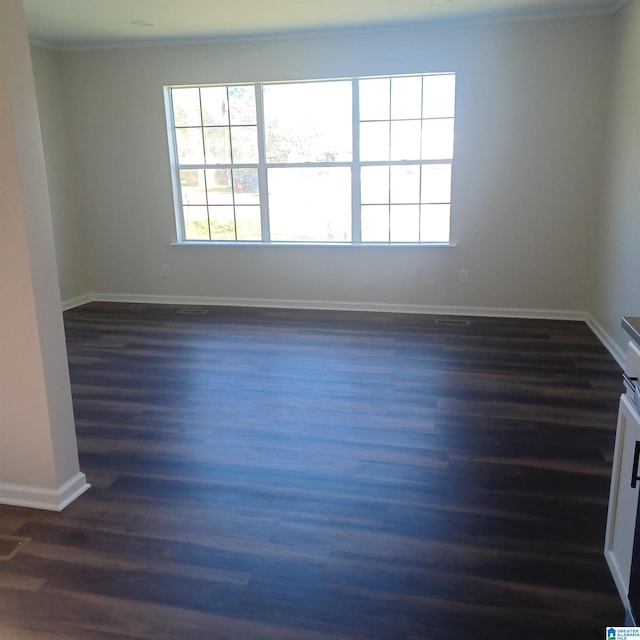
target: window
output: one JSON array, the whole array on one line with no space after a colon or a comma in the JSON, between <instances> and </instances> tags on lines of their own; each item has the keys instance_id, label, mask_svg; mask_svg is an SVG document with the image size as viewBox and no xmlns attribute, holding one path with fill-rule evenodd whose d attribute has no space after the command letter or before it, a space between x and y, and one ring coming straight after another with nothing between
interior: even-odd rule
<instances>
[{"instance_id":1,"label":"window","mask_svg":"<svg viewBox=\"0 0 640 640\"><path fill-rule=\"evenodd\" d=\"M428 74L282 83L166 88L166 97L179 242L383 244L449 243L451 184L454 132L455 74Z\"/></svg>"}]
</instances>

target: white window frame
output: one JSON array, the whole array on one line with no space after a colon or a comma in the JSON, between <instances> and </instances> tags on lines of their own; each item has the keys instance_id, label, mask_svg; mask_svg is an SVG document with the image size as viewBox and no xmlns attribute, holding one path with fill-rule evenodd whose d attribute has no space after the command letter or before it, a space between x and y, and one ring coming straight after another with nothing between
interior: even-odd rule
<instances>
[{"instance_id":1,"label":"white window frame","mask_svg":"<svg viewBox=\"0 0 640 640\"><path fill-rule=\"evenodd\" d=\"M347 78L278 82L233 83L202 85L170 85L164 87L165 107L174 202L177 244L184 245L284 245L355 246L456 246L451 237L451 191L448 202L441 203L450 206L449 225L449 239L442 241L421 241L401 242L395 241L363 242L361 238L361 168L369 166L408 166L447 165L453 170L453 152L449 158L407 160L361 161L360 153L359 81L380 78L420 77L444 75L456 77L454 72L391 74L383 76L368 76ZM352 97L352 161L314 162L268 162L266 152L263 94L263 86L278 84L297 84L333 81L351 81ZM217 87L253 86L255 93L258 140L258 163L198 164L180 164L178 160L176 129L173 112L171 93L172 89ZM268 170L272 168L325 168L346 167L351 169L351 240L342 242L328 241L271 241L269 214ZM193 240L185 238L185 227L180 180L180 169L242 169L257 169L260 197L261 240ZM450 118L455 125L455 113ZM437 119L423 117L422 120ZM419 201L418 206L425 204Z\"/></svg>"}]
</instances>

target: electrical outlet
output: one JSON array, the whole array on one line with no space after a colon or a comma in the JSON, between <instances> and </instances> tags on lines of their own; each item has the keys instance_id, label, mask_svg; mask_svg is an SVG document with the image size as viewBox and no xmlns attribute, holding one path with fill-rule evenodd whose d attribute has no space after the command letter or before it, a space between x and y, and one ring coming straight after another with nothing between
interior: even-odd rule
<instances>
[{"instance_id":1,"label":"electrical outlet","mask_svg":"<svg viewBox=\"0 0 640 640\"><path fill-rule=\"evenodd\" d=\"M469 283L469 271L467 270L460 270L459 275L459 283L464 285L468 285Z\"/></svg>"},{"instance_id":2,"label":"electrical outlet","mask_svg":"<svg viewBox=\"0 0 640 640\"><path fill-rule=\"evenodd\" d=\"M170 275L169 265L167 264L163 264L161 267L161 272L162 276L168 278Z\"/></svg>"}]
</instances>

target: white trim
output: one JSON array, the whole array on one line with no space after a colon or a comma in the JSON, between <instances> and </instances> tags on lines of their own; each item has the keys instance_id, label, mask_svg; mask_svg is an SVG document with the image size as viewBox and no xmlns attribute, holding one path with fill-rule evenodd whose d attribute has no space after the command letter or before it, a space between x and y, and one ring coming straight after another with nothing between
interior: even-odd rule
<instances>
[{"instance_id":1,"label":"white trim","mask_svg":"<svg viewBox=\"0 0 640 640\"><path fill-rule=\"evenodd\" d=\"M73 501L89 489L91 485L86 482L86 477L84 473L78 472L75 476L60 486L57 490L6 483L0 483L0 504L47 510L60 512Z\"/></svg>"},{"instance_id":2,"label":"white trim","mask_svg":"<svg viewBox=\"0 0 640 640\"><path fill-rule=\"evenodd\" d=\"M605 330L589 313L585 313L584 319L587 324L594 333L607 349L621 367L624 369L626 362L626 355L623 349L622 350Z\"/></svg>"},{"instance_id":3,"label":"white trim","mask_svg":"<svg viewBox=\"0 0 640 640\"><path fill-rule=\"evenodd\" d=\"M78 307L93 301L93 297L89 294L81 296L64 301L62 301L62 310L65 311Z\"/></svg>"},{"instance_id":4,"label":"white trim","mask_svg":"<svg viewBox=\"0 0 640 640\"><path fill-rule=\"evenodd\" d=\"M585 321L585 313L581 311L534 309L499 308L487 307L461 307L397 304L370 302L353 302L306 300L246 298L231 298L188 296L94 293L91 298L95 301L106 302L189 305L300 309L403 313L407 314L473 316L581 321Z\"/></svg>"},{"instance_id":5,"label":"white trim","mask_svg":"<svg viewBox=\"0 0 640 640\"><path fill-rule=\"evenodd\" d=\"M539 309L529 309L485 307L439 306L381 303L371 302L354 302L278 299L238 298L226 298L203 296L187 296L136 294L94 293L77 299L82 305L92 301L101 302L211 306L226 306L268 308L349 311L401 313L424 315L442 315L463 316L581 321L585 322L621 367L625 367L625 353L595 319L587 311Z\"/></svg>"},{"instance_id":6,"label":"white trim","mask_svg":"<svg viewBox=\"0 0 640 640\"><path fill-rule=\"evenodd\" d=\"M181 241L171 242L171 246L184 247L231 247L309 247L350 248L348 249L367 248L403 249L412 248L428 249L439 248L449 248L458 246L456 240L451 240L447 242L426 242L422 243L398 242L320 242L276 241L192 241Z\"/></svg>"},{"instance_id":7,"label":"white trim","mask_svg":"<svg viewBox=\"0 0 640 640\"><path fill-rule=\"evenodd\" d=\"M32 40L30 44L64 52L137 49L142 48L164 46L176 47L181 46L202 46L243 42L267 42L277 40L287 40L317 38L349 37L361 35L367 35L373 38L380 33L399 31L456 29L466 27L516 24L521 22L594 17L615 14L626 4L627 0L595 0L595 3L583 10L573 8L547 9L542 11L532 10L475 12L465 15L458 14L435 17L424 16L406 20L368 24L338 25L323 27L302 27L295 29L262 31L212 33L195 36L175 36L111 40L104 40L97 42L51 43L39 40Z\"/></svg>"}]
</instances>

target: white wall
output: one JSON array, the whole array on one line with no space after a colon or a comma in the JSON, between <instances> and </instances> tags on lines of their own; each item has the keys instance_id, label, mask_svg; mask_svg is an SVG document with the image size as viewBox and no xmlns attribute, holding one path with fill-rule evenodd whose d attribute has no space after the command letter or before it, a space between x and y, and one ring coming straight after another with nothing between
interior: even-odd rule
<instances>
[{"instance_id":1,"label":"white wall","mask_svg":"<svg viewBox=\"0 0 640 640\"><path fill-rule=\"evenodd\" d=\"M60 287L62 299L68 301L84 296L91 290L86 253L86 242L84 230L85 221L78 205L76 181L71 154L70 140L74 132L69 126L60 66L60 53L32 46L31 54L37 93L50 202Z\"/></svg>"},{"instance_id":2,"label":"white wall","mask_svg":"<svg viewBox=\"0 0 640 640\"><path fill-rule=\"evenodd\" d=\"M640 48L640 0L630 0L617 16L615 26L615 48L613 64L613 95L609 121L607 158L608 178L599 223L596 227L593 241L594 295L589 307L593 316L620 349L624 348L629 336L619 327L622 315L640 316Z\"/></svg>"},{"instance_id":3,"label":"white wall","mask_svg":"<svg viewBox=\"0 0 640 640\"><path fill-rule=\"evenodd\" d=\"M603 128L608 102L608 78L613 17L601 17L455 27L390 29L367 33L119 50L64 52L61 57L67 111L78 179L78 199L86 220L92 291L99 294L173 295L244 300L283 300L427 307L431 306L584 311L589 295L589 237L601 197ZM175 236L162 91L165 84L251 81L452 70L459 74L452 232L457 248L207 247L170 246ZM469 269L472 282L467 286L458 284L458 270ZM170 264L171 278L161 277L161 264Z\"/></svg>"},{"instance_id":4,"label":"white wall","mask_svg":"<svg viewBox=\"0 0 640 640\"><path fill-rule=\"evenodd\" d=\"M0 5L0 159L0 275L0 299L3 305L0 320L0 503L59 510L88 488L84 474L79 472L73 412L46 177L32 69L21 0L1 0Z\"/></svg>"}]
</instances>

